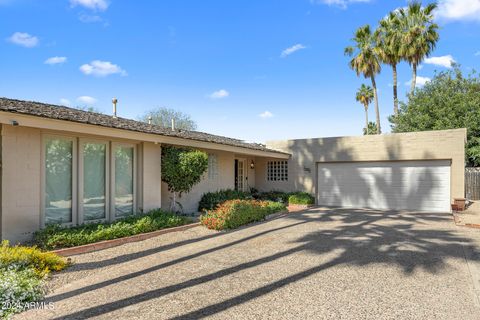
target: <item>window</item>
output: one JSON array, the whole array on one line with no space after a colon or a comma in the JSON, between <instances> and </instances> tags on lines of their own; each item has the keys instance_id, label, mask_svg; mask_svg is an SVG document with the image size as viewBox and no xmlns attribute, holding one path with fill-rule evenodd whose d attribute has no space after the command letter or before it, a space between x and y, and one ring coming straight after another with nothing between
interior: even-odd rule
<instances>
[{"instance_id":1,"label":"window","mask_svg":"<svg viewBox=\"0 0 480 320\"><path fill-rule=\"evenodd\" d=\"M209 154L208 157L208 176L209 180L216 180L218 176L218 166L217 155L213 154Z\"/></svg>"},{"instance_id":2,"label":"window","mask_svg":"<svg viewBox=\"0 0 480 320\"><path fill-rule=\"evenodd\" d=\"M134 154L135 150L133 146L125 146L116 146L114 150L114 193L114 217L122 217L134 213Z\"/></svg>"},{"instance_id":3,"label":"window","mask_svg":"<svg viewBox=\"0 0 480 320\"><path fill-rule=\"evenodd\" d=\"M267 164L267 181L288 181L288 161L268 161Z\"/></svg>"},{"instance_id":4,"label":"window","mask_svg":"<svg viewBox=\"0 0 480 320\"><path fill-rule=\"evenodd\" d=\"M81 168L80 173L83 173L82 182L84 183L80 187L81 211L83 214L83 220L88 221L106 219L107 217L107 168L108 142L82 142L80 149L80 164Z\"/></svg>"},{"instance_id":5,"label":"window","mask_svg":"<svg viewBox=\"0 0 480 320\"><path fill-rule=\"evenodd\" d=\"M45 138L44 158L45 182L44 203L45 223L72 223L74 216L74 176L73 176L75 144L73 139L52 136Z\"/></svg>"},{"instance_id":6,"label":"window","mask_svg":"<svg viewBox=\"0 0 480 320\"><path fill-rule=\"evenodd\" d=\"M43 139L42 157L43 161L42 190L42 224L49 224L56 223L73 225L102 220L113 220L117 218L136 213L135 191L136 173L136 146L132 144L123 144L107 141L73 138L50 135L45 135Z\"/></svg>"}]
</instances>

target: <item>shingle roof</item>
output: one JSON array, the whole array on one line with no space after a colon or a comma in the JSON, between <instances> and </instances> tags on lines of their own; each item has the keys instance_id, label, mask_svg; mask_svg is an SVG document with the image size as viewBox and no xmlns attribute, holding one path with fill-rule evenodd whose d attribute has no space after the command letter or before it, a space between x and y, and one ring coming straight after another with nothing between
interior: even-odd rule
<instances>
[{"instance_id":1,"label":"shingle roof","mask_svg":"<svg viewBox=\"0 0 480 320\"><path fill-rule=\"evenodd\" d=\"M22 114L52 119L61 120L126 130L159 135L208 142L249 149L284 154L283 152L266 148L263 144L249 143L241 140L195 131L179 130L174 131L169 128L163 127L129 119L119 117L115 118L108 115L55 105L36 102L19 100L4 98L0 98L0 111Z\"/></svg>"}]
</instances>

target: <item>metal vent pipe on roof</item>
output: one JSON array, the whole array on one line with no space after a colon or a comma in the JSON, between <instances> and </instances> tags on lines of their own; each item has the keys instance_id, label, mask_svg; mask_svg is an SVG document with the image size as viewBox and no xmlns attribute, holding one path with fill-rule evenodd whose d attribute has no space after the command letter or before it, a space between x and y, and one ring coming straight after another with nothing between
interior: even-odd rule
<instances>
[{"instance_id":1,"label":"metal vent pipe on roof","mask_svg":"<svg viewBox=\"0 0 480 320\"><path fill-rule=\"evenodd\" d=\"M175 119L172 118L171 121L171 127L172 131L175 131Z\"/></svg>"},{"instance_id":2,"label":"metal vent pipe on roof","mask_svg":"<svg viewBox=\"0 0 480 320\"><path fill-rule=\"evenodd\" d=\"M113 109L113 118L117 118L117 104L118 100L115 98L112 99Z\"/></svg>"}]
</instances>

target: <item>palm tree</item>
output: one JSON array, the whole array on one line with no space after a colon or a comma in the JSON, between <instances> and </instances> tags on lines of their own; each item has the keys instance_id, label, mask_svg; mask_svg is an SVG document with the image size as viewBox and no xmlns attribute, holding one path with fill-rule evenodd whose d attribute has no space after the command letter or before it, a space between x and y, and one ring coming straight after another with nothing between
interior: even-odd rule
<instances>
[{"instance_id":1,"label":"palm tree","mask_svg":"<svg viewBox=\"0 0 480 320\"><path fill-rule=\"evenodd\" d=\"M379 58L385 64L391 66L393 75L394 116L398 114L397 71L397 64L402 60L402 56L400 54L400 49L403 34L400 25L400 21L397 12L393 11L386 17L379 22L379 26L375 33L375 38L377 43Z\"/></svg>"},{"instance_id":2,"label":"palm tree","mask_svg":"<svg viewBox=\"0 0 480 320\"><path fill-rule=\"evenodd\" d=\"M350 46L345 49L345 54L353 58L349 63L350 68L354 70L358 76L362 75L366 78L370 78L372 83L375 105L377 129L377 134L381 134L380 118L377 89L375 79L375 75L381 71L381 67L375 42L374 36L372 33L369 25L366 25L356 30L353 40L355 46Z\"/></svg>"},{"instance_id":3,"label":"palm tree","mask_svg":"<svg viewBox=\"0 0 480 320\"><path fill-rule=\"evenodd\" d=\"M360 102L364 107L365 111L366 122L365 126L367 135L369 134L369 130L368 111L368 107L374 97L374 93L372 88L371 87L364 84L362 84L360 88L358 90L356 94L356 101Z\"/></svg>"},{"instance_id":4,"label":"palm tree","mask_svg":"<svg viewBox=\"0 0 480 320\"><path fill-rule=\"evenodd\" d=\"M407 8L402 8L398 10L399 22L403 35L400 48L400 55L406 59L412 67L412 77L410 94L413 94L416 85L417 67L434 49L439 38L438 29L438 25L433 22L434 18L434 11L437 7L437 3L432 3L422 8L421 3L417 1L412 1Z\"/></svg>"},{"instance_id":5,"label":"palm tree","mask_svg":"<svg viewBox=\"0 0 480 320\"><path fill-rule=\"evenodd\" d=\"M375 122L369 122L366 128L363 129L363 134L366 135L370 135L375 134L372 132L376 132L377 128Z\"/></svg>"}]
</instances>

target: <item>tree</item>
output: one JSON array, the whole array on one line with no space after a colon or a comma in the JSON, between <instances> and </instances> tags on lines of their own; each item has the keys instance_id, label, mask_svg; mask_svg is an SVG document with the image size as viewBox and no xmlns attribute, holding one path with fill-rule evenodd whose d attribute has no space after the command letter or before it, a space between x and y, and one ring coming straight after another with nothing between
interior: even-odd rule
<instances>
[{"instance_id":1,"label":"tree","mask_svg":"<svg viewBox=\"0 0 480 320\"><path fill-rule=\"evenodd\" d=\"M376 117L377 129L377 134L381 134L380 115L379 110L377 89L375 79L375 75L381 72L381 67L375 42L374 36L372 33L369 25L366 25L356 30L353 40L355 46L350 46L345 49L345 54L353 58L349 62L350 68L354 70L358 76L362 75L366 78L370 78L371 79L374 95Z\"/></svg>"},{"instance_id":2,"label":"tree","mask_svg":"<svg viewBox=\"0 0 480 320\"><path fill-rule=\"evenodd\" d=\"M386 17L380 21L379 26L375 33L375 36L380 60L385 64L391 66L393 75L393 84L394 114L398 114L397 71L397 65L402 60L402 56L400 54L400 49L403 34L401 30L399 17L397 11L392 12Z\"/></svg>"},{"instance_id":3,"label":"tree","mask_svg":"<svg viewBox=\"0 0 480 320\"><path fill-rule=\"evenodd\" d=\"M422 8L421 2L414 1L409 4L407 8L401 8L398 10L399 26L403 34L400 49L400 54L412 67L412 76L410 94L411 96L415 90L417 73L417 67L434 49L439 38L438 29L438 25L433 22L434 18L434 11L437 7L437 3L431 3Z\"/></svg>"},{"instance_id":4,"label":"tree","mask_svg":"<svg viewBox=\"0 0 480 320\"><path fill-rule=\"evenodd\" d=\"M363 134L366 135L375 135L376 133L377 127L375 123L376 122L368 122L368 125L364 128L363 129Z\"/></svg>"},{"instance_id":5,"label":"tree","mask_svg":"<svg viewBox=\"0 0 480 320\"><path fill-rule=\"evenodd\" d=\"M170 146L164 146L162 149L161 169L162 181L166 183L169 191L173 194L172 202L170 207L171 211L176 212L176 207L177 203L176 198L177 193L180 198L182 193L189 192L193 186L199 183L208 166L208 156L205 152L189 149Z\"/></svg>"},{"instance_id":6,"label":"tree","mask_svg":"<svg viewBox=\"0 0 480 320\"><path fill-rule=\"evenodd\" d=\"M149 117L151 117L152 124L158 125L167 128L171 128L171 120L174 119L175 121L175 128L185 130L197 130L197 125L194 120L192 120L190 115L183 113L183 112L164 107L159 107L161 108L154 109L148 112L140 118L140 122L141 121L149 123Z\"/></svg>"},{"instance_id":7,"label":"tree","mask_svg":"<svg viewBox=\"0 0 480 320\"><path fill-rule=\"evenodd\" d=\"M366 134L368 135L370 131L369 130L368 111L368 107L374 97L374 93L372 88L371 87L364 84L362 84L360 88L358 90L356 94L356 101L360 102L364 107L365 111L366 123L365 121L366 126L364 129L366 128ZM376 129L375 127L375 131L376 133Z\"/></svg>"},{"instance_id":8,"label":"tree","mask_svg":"<svg viewBox=\"0 0 480 320\"><path fill-rule=\"evenodd\" d=\"M434 78L423 87L415 91L415 94L410 97L407 103L401 103L399 112L397 116L390 117L393 132L405 132L462 128L467 128L466 158L469 164L475 166L480 166L480 77L474 72L464 77L459 67L456 64L452 70L435 74Z\"/></svg>"}]
</instances>

